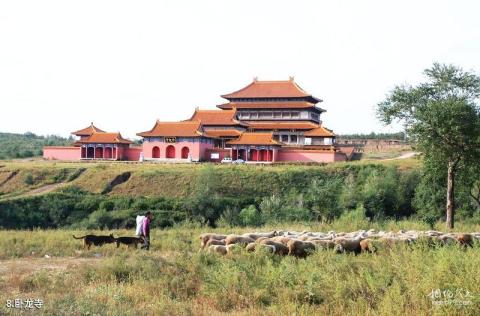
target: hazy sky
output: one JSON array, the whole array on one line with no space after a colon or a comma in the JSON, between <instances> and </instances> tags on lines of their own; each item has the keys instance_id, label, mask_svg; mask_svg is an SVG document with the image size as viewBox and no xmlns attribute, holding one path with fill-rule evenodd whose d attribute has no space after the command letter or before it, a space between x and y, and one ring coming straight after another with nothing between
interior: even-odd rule
<instances>
[{"instance_id":1,"label":"hazy sky","mask_svg":"<svg viewBox=\"0 0 480 316\"><path fill-rule=\"evenodd\" d=\"M84 1L11 1L0 1L0 131L68 135L71 131L85 127L92 121L100 128L110 131L121 131L126 138L151 128L156 120L179 120L189 118L196 107L213 108L224 101L219 95L237 90L250 83L255 75L261 80L284 80L293 75L300 86L325 101L319 105L327 110L322 117L325 126L339 133L394 131L396 128L384 128L375 118L374 107L395 84L419 82L423 70L436 61L456 64L467 70L480 70L480 1L337 1L222 0L216 1Z\"/></svg>"}]
</instances>

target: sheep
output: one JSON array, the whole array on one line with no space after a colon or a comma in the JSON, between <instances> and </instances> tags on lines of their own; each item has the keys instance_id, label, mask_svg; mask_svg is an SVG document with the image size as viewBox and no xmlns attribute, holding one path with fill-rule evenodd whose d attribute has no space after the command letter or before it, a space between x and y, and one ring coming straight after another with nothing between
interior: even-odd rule
<instances>
[{"instance_id":1,"label":"sheep","mask_svg":"<svg viewBox=\"0 0 480 316\"><path fill-rule=\"evenodd\" d=\"M249 237L241 236L232 234L227 236L225 242L226 240L226 245L235 244L242 244L245 246L250 243L255 241L255 240Z\"/></svg>"},{"instance_id":2,"label":"sheep","mask_svg":"<svg viewBox=\"0 0 480 316\"><path fill-rule=\"evenodd\" d=\"M311 252L315 251L315 245L312 243L299 240L290 240L287 245L289 250L288 255L292 255L298 258L304 258L308 256Z\"/></svg>"},{"instance_id":3,"label":"sheep","mask_svg":"<svg viewBox=\"0 0 480 316\"><path fill-rule=\"evenodd\" d=\"M267 245L272 246L276 249L274 249L274 253L280 255L284 255L282 256L288 255L289 251L289 248L285 245L282 243L271 240L263 240L259 243L262 245Z\"/></svg>"},{"instance_id":4,"label":"sheep","mask_svg":"<svg viewBox=\"0 0 480 316\"><path fill-rule=\"evenodd\" d=\"M212 245L208 247L208 252L213 253L221 254L222 255L226 255L227 253L227 248L226 246L218 245Z\"/></svg>"},{"instance_id":5,"label":"sheep","mask_svg":"<svg viewBox=\"0 0 480 316\"><path fill-rule=\"evenodd\" d=\"M227 253L231 255L232 254L234 253L235 249L239 249L241 246L241 244L230 244L226 246Z\"/></svg>"},{"instance_id":6,"label":"sheep","mask_svg":"<svg viewBox=\"0 0 480 316\"><path fill-rule=\"evenodd\" d=\"M245 248L247 252L251 252L255 251L255 249L257 245L257 243L253 242L251 243L250 243L245 247L247 248Z\"/></svg>"},{"instance_id":7,"label":"sheep","mask_svg":"<svg viewBox=\"0 0 480 316\"><path fill-rule=\"evenodd\" d=\"M204 233L200 235L199 238L201 242L201 247L202 249L205 248L207 242L211 239L219 240L224 239L228 236L225 235L212 233Z\"/></svg>"},{"instance_id":8,"label":"sheep","mask_svg":"<svg viewBox=\"0 0 480 316\"><path fill-rule=\"evenodd\" d=\"M246 246L246 250L249 252L253 252L260 248L266 249L267 251L268 252L277 254L277 247L275 247L275 245L266 244L262 243L257 243L253 242L255 243L251 243ZM279 244L282 246L286 248L283 244ZM287 252L288 252L288 248L287 247Z\"/></svg>"},{"instance_id":9,"label":"sheep","mask_svg":"<svg viewBox=\"0 0 480 316\"><path fill-rule=\"evenodd\" d=\"M275 254L276 252L276 247L274 245L264 244L257 244L255 250L262 249L266 250L268 253L272 253Z\"/></svg>"},{"instance_id":10,"label":"sheep","mask_svg":"<svg viewBox=\"0 0 480 316\"><path fill-rule=\"evenodd\" d=\"M253 239L256 240L264 237L269 238L277 236L277 232L275 231L271 231L273 232L265 233L246 233L241 236L245 237L248 237Z\"/></svg>"},{"instance_id":11,"label":"sheep","mask_svg":"<svg viewBox=\"0 0 480 316\"><path fill-rule=\"evenodd\" d=\"M276 236L278 237L274 237L269 240L271 240L277 242L279 242L285 245L287 245L290 240L291 240L293 239L288 237Z\"/></svg>"},{"instance_id":12,"label":"sheep","mask_svg":"<svg viewBox=\"0 0 480 316\"><path fill-rule=\"evenodd\" d=\"M387 237L383 237L379 239L379 243L380 242L386 246L388 248L393 248L399 245L410 245L413 241L412 239L406 238L399 238Z\"/></svg>"},{"instance_id":13,"label":"sheep","mask_svg":"<svg viewBox=\"0 0 480 316\"><path fill-rule=\"evenodd\" d=\"M339 253L352 252L356 255L360 253L361 252L361 248L360 243L361 239L353 239L337 238L336 240L335 238L335 243L340 246L335 248L336 252Z\"/></svg>"},{"instance_id":14,"label":"sheep","mask_svg":"<svg viewBox=\"0 0 480 316\"><path fill-rule=\"evenodd\" d=\"M466 234L462 233L457 236L456 239L459 243L462 246L466 248L467 246L472 247L473 247L473 238L471 234Z\"/></svg>"},{"instance_id":15,"label":"sheep","mask_svg":"<svg viewBox=\"0 0 480 316\"><path fill-rule=\"evenodd\" d=\"M360 246L360 250L363 254L363 252L375 253L377 250L373 243L373 240L371 239L364 239L359 242Z\"/></svg>"},{"instance_id":16,"label":"sheep","mask_svg":"<svg viewBox=\"0 0 480 316\"><path fill-rule=\"evenodd\" d=\"M268 240L271 238L265 237L261 237L257 239L256 238L255 243L259 243L264 240Z\"/></svg>"},{"instance_id":17,"label":"sheep","mask_svg":"<svg viewBox=\"0 0 480 316\"><path fill-rule=\"evenodd\" d=\"M451 235L440 235L442 236L438 236L432 237L434 241L435 241L442 245L446 245L453 244L457 242L456 237Z\"/></svg>"},{"instance_id":18,"label":"sheep","mask_svg":"<svg viewBox=\"0 0 480 316\"><path fill-rule=\"evenodd\" d=\"M314 243L318 249L334 249L336 244L335 243L333 240L329 240L318 239L314 240L309 241L313 243Z\"/></svg>"},{"instance_id":19,"label":"sheep","mask_svg":"<svg viewBox=\"0 0 480 316\"><path fill-rule=\"evenodd\" d=\"M225 246L225 241L224 239L220 240L215 239L211 239L206 243L205 247L209 247L211 245L221 245Z\"/></svg>"}]
</instances>

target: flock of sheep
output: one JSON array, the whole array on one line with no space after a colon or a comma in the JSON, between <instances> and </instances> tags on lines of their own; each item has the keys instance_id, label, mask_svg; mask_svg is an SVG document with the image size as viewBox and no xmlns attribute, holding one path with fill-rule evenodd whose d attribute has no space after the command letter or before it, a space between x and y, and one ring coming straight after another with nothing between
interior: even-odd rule
<instances>
[{"instance_id":1,"label":"flock of sheep","mask_svg":"<svg viewBox=\"0 0 480 316\"><path fill-rule=\"evenodd\" d=\"M473 247L475 240L480 242L480 232L474 233L445 233L437 231L407 231L389 232L372 230L361 230L348 233L331 231L327 233L317 232L310 232L280 231L248 233L240 235L231 234L227 235L212 233L204 233L200 235L201 248L213 253L218 253L223 255L231 254L234 248L245 248L249 253L261 248L272 253L284 256L289 255L299 258L304 258L316 250L332 250L338 253L351 253L358 254L364 252L372 253L383 247L388 249L398 245L410 245L416 242L424 242L428 245L435 245L440 246L450 244L457 244L463 247Z\"/></svg>"}]
</instances>

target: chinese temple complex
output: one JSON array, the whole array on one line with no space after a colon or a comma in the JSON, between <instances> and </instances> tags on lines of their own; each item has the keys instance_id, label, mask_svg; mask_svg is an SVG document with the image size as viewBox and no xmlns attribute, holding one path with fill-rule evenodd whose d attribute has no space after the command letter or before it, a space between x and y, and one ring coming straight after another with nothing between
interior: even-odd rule
<instances>
[{"instance_id":1,"label":"chinese temple complex","mask_svg":"<svg viewBox=\"0 0 480 316\"><path fill-rule=\"evenodd\" d=\"M324 162L347 161L350 157L352 152L342 151L336 146L334 132L323 126L320 115L326 111L317 105L323 101L305 91L291 78L285 81L260 81L255 78L252 83L237 91L222 96L227 102L217 106L218 110L201 110L197 108L189 119L177 122L168 122L156 121L152 129L136 134L144 139L141 146L133 146L132 142L122 137L120 133L107 133L92 124L88 127L72 133L79 138L71 147L44 147L44 159L71 160L108 160L185 162L198 161L210 161L219 162L225 157L230 157L234 160L241 159L247 162Z\"/></svg>"}]
</instances>

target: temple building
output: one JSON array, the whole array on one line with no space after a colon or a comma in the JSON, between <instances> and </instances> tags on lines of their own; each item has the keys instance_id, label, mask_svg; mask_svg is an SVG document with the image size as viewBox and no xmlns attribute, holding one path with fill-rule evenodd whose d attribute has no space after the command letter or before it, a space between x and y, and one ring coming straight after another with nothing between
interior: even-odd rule
<instances>
[{"instance_id":1,"label":"temple building","mask_svg":"<svg viewBox=\"0 0 480 316\"><path fill-rule=\"evenodd\" d=\"M113 133L106 132L96 127L92 122L90 126L71 133L73 135L79 137L72 146L68 147L64 146L48 146L43 148L43 155L45 159L68 160L138 160L142 149L138 147L131 147L132 141L123 138L119 132Z\"/></svg>"},{"instance_id":2,"label":"temple building","mask_svg":"<svg viewBox=\"0 0 480 316\"><path fill-rule=\"evenodd\" d=\"M220 96L228 102L218 105L216 110L206 110L197 108L189 119L177 122L163 122L157 120L151 129L137 134L143 139L142 147L132 147L132 142L122 137L120 133L107 133L92 124L88 127L72 133L79 138L72 147L44 147L44 157L48 159L82 159L168 161L175 162L208 161L219 162L225 157L230 157L234 160L241 159L247 162L325 162L344 161L350 158L353 151L337 148L333 131L324 126L320 115L326 111L317 105L323 101L304 90L291 78L284 81L260 81L255 78L249 85L237 91Z\"/></svg>"},{"instance_id":3,"label":"temple building","mask_svg":"<svg viewBox=\"0 0 480 316\"><path fill-rule=\"evenodd\" d=\"M151 130L139 133L136 135L143 137L143 154L144 160L177 160L198 161L205 160L205 153L206 149L214 147L214 142L216 138L212 137L206 133L201 121L195 120L193 121L169 122L163 122L157 121Z\"/></svg>"}]
</instances>

